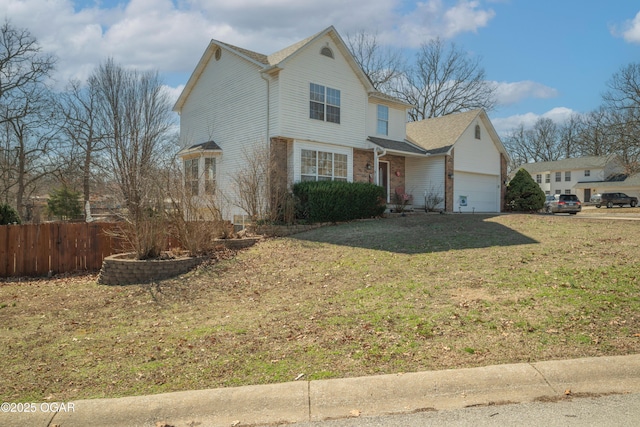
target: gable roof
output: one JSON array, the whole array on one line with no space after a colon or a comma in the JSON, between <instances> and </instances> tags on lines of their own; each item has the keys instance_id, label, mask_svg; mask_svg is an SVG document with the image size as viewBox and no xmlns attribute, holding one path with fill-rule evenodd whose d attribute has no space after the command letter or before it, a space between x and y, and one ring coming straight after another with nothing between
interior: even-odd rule
<instances>
[{"instance_id":1,"label":"gable roof","mask_svg":"<svg viewBox=\"0 0 640 427\"><path fill-rule=\"evenodd\" d=\"M325 36L329 36L347 61L367 91L371 95L381 96L374 88L370 80L358 64L345 43L334 27L331 26L319 32L270 55L266 55L215 40L211 40L191 75L173 108L174 111L180 111L189 95L195 86L206 66L214 55L217 49L221 49L232 52L257 66L260 72L276 72L284 67L286 63L318 39ZM387 96L388 101L406 105L401 101Z\"/></svg>"},{"instance_id":2,"label":"gable roof","mask_svg":"<svg viewBox=\"0 0 640 427\"><path fill-rule=\"evenodd\" d=\"M608 163L616 160L610 156L584 156L586 157L571 158L554 161L527 163L519 166L531 174L536 173L567 170L586 169L602 169L606 167Z\"/></svg>"},{"instance_id":3,"label":"gable roof","mask_svg":"<svg viewBox=\"0 0 640 427\"><path fill-rule=\"evenodd\" d=\"M449 152L462 135L473 123L477 118L481 119L490 136L499 152L503 153L508 158L508 154L487 115L482 109L478 109L460 113L455 113L435 118L426 119L420 121L407 123L406 128L407 136L410 141L423 148L430 154L445 154Z\"/></svg>"}]
</instances>

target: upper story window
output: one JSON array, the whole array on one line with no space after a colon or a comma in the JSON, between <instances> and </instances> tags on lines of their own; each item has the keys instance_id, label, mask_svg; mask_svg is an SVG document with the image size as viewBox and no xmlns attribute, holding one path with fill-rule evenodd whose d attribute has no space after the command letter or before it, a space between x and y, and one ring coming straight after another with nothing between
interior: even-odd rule
<instances>
[{"instance_id":1,"label":"upper story window","mask_svg":"<svg viewBox=\"0 0 640 427\"><path fill-rule=\"evenodd\" d=\"M584 176L587 177L591 176L590 175L590 170L585 170L584 172Z\"/></svg>"},{"instance_id":2,"label":"upper story window","mask_svg":"<svg viewBox=\"0 0 640 427\"><path fill-rule=\"evenodd\" d=\"M565 181L571 181L571 171L566 171L565 174Z\"/></svg>"},{"instance_id":3,"label":"upper story window","mask_svg":"<svg viewBox=\"0 0 640 427\"><path fill-rule=\"evenodd\" d=\"M340 90L329 88L318 84L310 83L310 118L340 124Z\"/></svg>"},{"instance_id":4,"label":"upper story window","mask_svg":"<svg viewBox=\"0 0 640 427\"><path fill-rule=\"evenodd\" d=\"M556 172L555 175L555 182L561 182L561 172Z\"/></svg>"},{"instance_id":5,"label":"upper story window","mask_svg":"<svg viewBox=\"0 0 640 427\"><path fill-rule=\"evenodd\" d=\"M321 55L331 58L332 60L334 57L332 50L328 47L324 46L320 51Z\"/></svg>"},{"instance_id":6,"label":"upper story window","mask_svg":"<svg viewBox=\"0 0 640 427\"><path fill-rule=\"evenodd\" d=\"M550 174L545 174L545 183L550 183Z\"/></svg>"},{"instance_id":7,"label":"upper story window","mask_svg":"<svg viewBox=\"0 0 640 427\"><path fill-rule=\"evenodd\" d=\"M190 159L184 160L185 186L187 192L191 195L197 196L199 187L199 173L198 169L199 157L194 159Z\"/></svg>"},{"instance_id":8,"label":"upper story window","mask_svg":"<svg viewBox=\"0 0 640 427\"><path fill-rule=\"evenodd\" d=\"M481 130L480 125L476 125L475 128L475 138L477 139L481 139Z\"/></svg>"},{"instance_id":9,"label":"upper story window","mask_svg":"<svg viewBox=\"0 0 640 427\"><path fill-rule=\"evenodd\" d=\"M388 135L389 121L389 107L382 105L377 105L377 134L382 135Z\"/></svg>"},{"instance_id":10,"label":"upper story window","mask_svg":"<svg viewBox=\"0 0 640 427\"><path fill-rule=\"evenodd\" d=\"M536 181L538 184L542 183L542 176L541 174L537 174L536 177Z\"/></svg>"}]
</instances>

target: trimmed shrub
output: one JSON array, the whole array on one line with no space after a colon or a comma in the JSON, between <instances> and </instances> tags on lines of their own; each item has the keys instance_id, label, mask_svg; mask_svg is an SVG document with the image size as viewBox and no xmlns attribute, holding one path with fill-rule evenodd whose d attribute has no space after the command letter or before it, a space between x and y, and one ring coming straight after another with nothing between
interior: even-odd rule
<instances>
[{"instance_id":1,"label":"trimmed shrub","mask_svg":"<svg viewBox=\"0 0 640 427\"><path fill-rule=\"evenodd\" d=\"M10 205L6 204L0 204L0 225L6 225L15 223L20 224L21 220L16 210L11 207Z\"/></svg>"},{"instance_id":2,"label":"trimmed shrub","mask_svg":"<svg viewBox=\"0 0 640 427\"><path fill-rule=\"evenodd\" d=\"M382 215L386 207L383 199L385 191L382 187L367 183L358 183L338 181L316 181L312 182L302 182L294 185L293 192L298 201L297 212L297 217L312 222L329 222L348 221L356 219L376 217Z\"/></svg>"},{"instance_id":3,"label":"trimmed shrub","mask_svg":"<svg viewBox=\"0 0 640 427\"><path fill-rule=\"evenodd\" d=\"M532 212L537 211L543 208L545 200L545 194L527 171L521 168L507 186L505 200L507 208L512 211L519 211Z\"/></svg>"}]
</instances>

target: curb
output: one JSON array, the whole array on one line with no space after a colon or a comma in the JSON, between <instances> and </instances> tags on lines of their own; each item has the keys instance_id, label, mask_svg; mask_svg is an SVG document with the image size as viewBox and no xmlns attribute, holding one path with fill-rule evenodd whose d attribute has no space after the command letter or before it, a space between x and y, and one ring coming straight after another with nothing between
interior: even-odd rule
<instances>
[{"instance_id":1,"label":"curb","mask_svg":"<svg viewBox=\"0 0 640 427\"><path fill-rule=\"evenodd\" d=\"M71 402L74 411L60 411L56 413L0 413L0 425L9 427L26 425L47 427L106 426L173 427L194 426L236 426L304 422L358 416L373 416L436 410L446 410L485 405L529 402L538 400L563 398L566 394L640 393L640 355L630 355L489 366L485 367L386 375L366 377L309 381L169 393L156 395L105 399L82 400Z\"/></svg>"}]
</instances>

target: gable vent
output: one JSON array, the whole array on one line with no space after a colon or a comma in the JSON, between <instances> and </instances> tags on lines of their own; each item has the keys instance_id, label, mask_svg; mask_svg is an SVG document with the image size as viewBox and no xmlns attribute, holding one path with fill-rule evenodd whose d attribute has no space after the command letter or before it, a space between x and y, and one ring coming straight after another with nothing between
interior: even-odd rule
<instances>
[{"instance_id":1,"label":"gable vent","mask_svg":"<svg viewBox=\"0 0 640 427\"><path fill-rule=\"evenodd\" d=\"M328 57L333 59L334 57L332 50L328 47L323 47L321 50L321 55Z\"/></svg>"}]
</instances>

